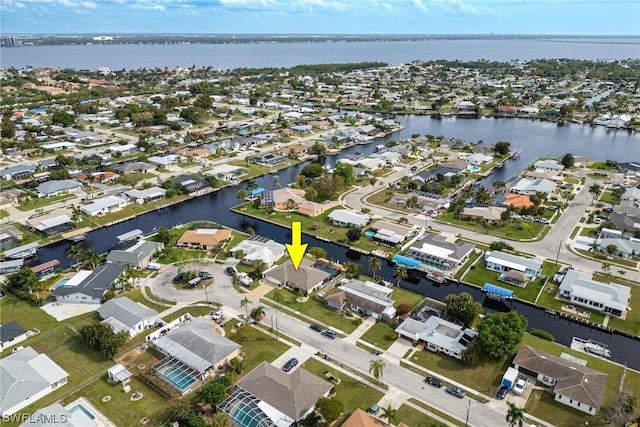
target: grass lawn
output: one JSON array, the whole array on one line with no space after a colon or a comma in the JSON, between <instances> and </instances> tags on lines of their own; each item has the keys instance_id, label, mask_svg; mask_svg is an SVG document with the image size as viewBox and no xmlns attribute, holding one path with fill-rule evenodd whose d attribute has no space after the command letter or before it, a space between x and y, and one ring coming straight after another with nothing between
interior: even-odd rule
<instances>
[{"instance_id":1,"label":"grass lawn","mask_svg":"<svg viewBox=\"0 0 640 427\"><path fill-rule=\"evenodd\" d=\"M308 371L326 380L324 373L329 370L336 378L341 380L340 384L335 386L336 397L342 401L344 405L345 414L343 418L348 417L355 409L359 408L364 410L368 409L371 405L378 402L382 398L383 393L361 382L352 376L343 374L332 366L311 358L302 364L302 367Z\"/></svg>"},{"instance_id":2,"label":"grass lawn","mask_svg":"<svg viewBox=\"0 0 640 427\"><path fill-rule=\"evenodd\" d=\"M282 293L284 297L281 305L295 312L300 312L319 321L319 322L333 327L347 333L353 332L357 327L353 320L342 316L334 309L313 297L308 298L306 302L300 303L296 301L297 295L290 290L282 288ZM273 289L265 295L268 299L273 299Z\"/></svg>"},{"instance_id":3,"label":"grass lawn","mask_svg":"<svg viewBox=\"0 0 640 427\"><path fill-rule=\"evenodd\" d=\"M635 335L640 337L640 288L632 285L631 287L631 298L629 304L631 310L627 311L625 321L614 316L611 316L608 323L608 327L609 327Z\"/></svg>"},{"instance_id":4,"label":"grass lawn","mask_svg":"<svg viewBox=\"0 0 640 427\"><path fill-rule=\"evenodd\" d=\"M569 349L556 343L550 342L529 334L525 334L524 343L557 356L564 352L585 360L588 367L605 373L609 375L603 399L602 405L606 405L618 394L623 374L624 372L624 382L621 389L622 392L633 396L640 396L640 373L630 370L625 372L625 368L602 359ZM592 423L594 418L554 401L553 397L549 395L549 399L541 398L536 400L531 396L526 407L526 411L556 425L584 425L584 421L588 420ZM636 409L636 416L640 415L640 409Z\"/></svg>"},{"instance_id":5,"label":"grass lawn","mask_svg":"<svg viewBox=\"0 0 640 427\"><path fill-rule=\"evenodd\" d=\"M477 250L473 250L469 256L469 259L465 262L461 268L459 268L454 277L458 280L462 280L461 279L463 275L482 253L483 252L481 252ZM478 249L477 246L476 249Z\"/></svg>"},{"instance_id":6,"label":"grass lawn","mask_svg":"<svg viewBox=\"0 0 640 427\"><path fill-rule=\"evenodd\" d=\"M253 163L249 163L244 160L234 160L229 162L230 165L239 166L247 170L247 174L242 176L241 178L243 181L257 177L265 174L273 170L277 170L286 168L290 166L292 162L288 161L286 163L279 165L273 168L259 165ZM297 161L294 163L298 163Z\"/></svg>"},{"instance_id":7,"label":"grass lawn","mask_svg":"<svg viewBox=\"0 0 640 427\"><path fill-rule=\"evenodd\" d=\"M189 312L193 317L197 317L206 315L213 309L213 304L212 307L200 306L196 306L186 307L178 310L170 314L163 318L164 321L168 323Z\"/></svg>"},{"instance_id":8,"label":"grass lawn","mask_svg":"<svg viewBox=\"0 0 640 427\"><path fill-rule=\"evenodd\" d=\"M84 397L113 422L118 426L137 425L139 421L145 417L149 419L149 425L161 425L169 421L170 417L168 409L167 400L135 375L130 379L131 391L128 395L124 393L120 384L109 384L105 375L94 382L63 399L65 405L80 397ZM131 393L140 391L143 395L142 399L135 401L130 400ZM112 397L108 402L103 402L102 398L107 395Z\"/></svg>"},{"instance_id":9,"label":"grass lawn","mask_svg":"<svg viewBox=\"0 0 640 427\"><path fill-rule=\"evenodd\" d=\"M425 297L416 293L398 287L394 287L390 298L396 302L395 307L400 303L405 303L414 308L418 305L423 301Z\"/></svg>"},{"instance_id":10,"label":"grass lawn","mask_svg":"<svg viewBox=\"0 0 640 427\"><path fill-rule=\"evenodd\" d=\"M386 323L381 322L377 322L362 335L361 340L362 340L383 349L388 349L395 340L390 338L389 335L390 332L394 331L394 329Z\"/></svg>"},{"instance_id":11,"label":"grass lawn","mask_svg":"<svg viewBox=\"0 0 640 427\"><path fill-rule=\"evenodd\" d=\"M396 191L385 189L383 189L365 198L366 202L385 208L407 213L410 214L414 214L418 212L414 209L409 209L403 206L394 205L387 202L393 194L398 193L405 193L401 191Z\"/></svg>"},{"instance_id":12,"label":"grass lawn","mask_svg":"<svg viewBox=\"0 0 640 427\"><path fill-rule=\"evenodd\" d=\"M140 288L134 289L122 295L127 297L132 300L140 303L152 309L157 311L159 313L167 309L168 307L151 302L144 297Z\"/></svg>"},{"instance_id":13,"label":"grass lawn","mask_svg":"<svg viewBox=\"0 0 640 427\"><path fill-rule=\"evenodd\" d=\"M289 349L289 346L279 341L275 341L275 339L255 328L250 326L242 326L241 328L245 334L243 338L235 327L237 320L233 319L224 325L226 337L236 342L241 345L241 349L244 353L243 371L246 373L251 371L263 361L272 362Z\"/></svg>"},{"instance_id":14,"label":"grass lawn","mask_svg":"<svg viewBox=\"0 0 640 427\"><path fill-rule=\"evenodd\" d=\"M219 260L225 260L232 256L230 250L243 241L249 238L249 236L243 233L233 230L231 239L229 241L225 246L225 250L219 253L216 259Z\"/></svg>"},{"instance_id":15,"label":"grass lawn","mask_svg":"<svg viewBox=\"0 0 640 427\"><path fill-rule=\"evenodd\" d=\"M594 417L566 405L555 402L552 394L542 390L533 390L524 409L528 413L559 426L598 425L600 424L595 422Z\"/></svg>"},{"instance_id":16,"label":"grass lawn","mask_svg":"<svg viewBox=\"0 0 640 427\"><path fill-rule=\"evenodd\" d=\"M510 365L511 358L504 360L496 360L487 358L477 365L472 367L468 367L462 364L459 360L441 353L434 353L427 350L415 352L411 361L419 365L432 371L440 373L444 376L482 393L492 395L496 391L500 384L502 376L506 370Z\"/></svg>"},{"instance_id":17,"label":"grass lawn","mask_svg":"<svg viewBox=\"0 0 640 427\"><path fill-rule=\"evenodd\" d=\"M481 261L470 268L464 276L463 281L482 287L486 283L490 283L508 289L513 290L516 297L527 301L534 302L544 282L544 279L538 278L535 280L527 283L525 287L520 287L504 282L498 280L500 273L486 269Z\"/></svg>"},{"instance_id":18,"label":"grass lawn","mask_svg":"<svg viewBox=\"0 0 640 427\"><path fill-rule=\"evenodd\" d=\"M77 197L75 194L64 194L56 196L47 198L46 197L40 198L33 198L21 203L15 207L20 211L27 211L36 209L40 208L44 208L49 205L55 203L65 200L70 199Z\"/></svg>"},{"instance_id":19,"label":"grass lawn","mask_svg":"<svg viewBox=\"0 0 640 427\"><path fill-rule=\"evenodd\" d=\"M186 249L174 247L170 247L172 248L165 249L162 255L158 258L158 262L165 264L180 263L196 259L202 259L207 255L207 251L200 250Z\"/></svg>"},{"instance_id":20,"label":"grass lawn","mask_svg":"<svg viewBox=\"0 0 640 427\"><path fill-rule=\"evenodd\" d=\"M580 249L573 249L582 255L583 257L595 260L602 261L602 263L608 263L610 266L612 272L615 272L616 265L628 267L633 269L637 268L638 262L631 260L618 257L612 258L608 258L607 255L603 254L599 252L593 253L589 251Z\"/></svg>"},{"instance_id":21,"label":"grass lawn","mask_svg":"<svg viewBox=\"0 0 640 427\"><path fill-rule=\"evenodd\" d=\"M453 212L447 212L438 216L438 220L447 223L486 234L516 240L536 239L544 227L544 225L538 222L522 220L511 220L503 222L499 225L489 225L485 227L472 221L465 221L455 218Z\"/></svg>"},{"instance_id":22,"label":"grass lawn","mask_svg":"<svg viewBox=\"0 0 640 427\"><path fill-rule=\"evenodd\" d=\"M191 197L188 195L175 195L170 198L165 198L145 203L141 205L135 204L129 204L119 211L91 218L100 225L107 224L150 211L158 208L164 205L176 203Z\"/></svg>"},{"instance_id":23,"label":"grass lawn","mask_svg":"<svg viewBox=\"0 0 640 427\"><path fill-rule=\"evenodd\" d=\"M397 411L398 420L412 427L446 427L446 425L435 419L405 404L403 404Z\"/></svg>"}]
</instances>

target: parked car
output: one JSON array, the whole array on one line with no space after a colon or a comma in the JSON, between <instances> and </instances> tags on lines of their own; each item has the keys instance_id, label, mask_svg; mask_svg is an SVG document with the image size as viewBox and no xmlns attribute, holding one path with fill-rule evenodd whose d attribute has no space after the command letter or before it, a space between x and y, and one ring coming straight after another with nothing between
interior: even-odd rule
<instances>
[{"instance_id":1,"label":"parked car","mask_svg":"<svg viewBox=\"0 0 640 427\"><path fill-rule=\"evenodd\" d=\"M367 413L375 416L378 412L380 408L378 404L373 404L367 411Z\"/></svg>"},{"instance_id":2,"label":"parked car","mask_svg":"<svg viewBox=\"0 0 640 427\"><path fill-rule=\"evenodd\" d=\"M313 330L319 332L323 332L323 328L320 324L314 323L315 324L311 324L310 327Z\"/></svg>"},{"instance_id":3,"label":"parked car","mask_svg":"<svg viewBox=\"0 0 640 427\"><path fill-rule=\"evenodd\" d=\"M325 336L326 336L332 339L335 339L337 335L336 332L330 329L327 329L322 332Z\"/></svg>"},{"instance_id":4,"label":"parked car","mask_svg":"<svg viewBox=\"0 0 640 427\"><path fill-rule=\"evenodd\" d=\"M443 386L443 382L439 379L434 377L426 377L424 381L425 382L435 387L440 388Z\"/></svg>"},{"instance_id":5,"label":"parked car","mask_svg":"<svg viewBox=\"0 0 640 427\"><path fill-rule=\"evenodd\" d=\"M546 225L550 225L551 223L548 219L544 218L539 218L535 221Z\"/></svg>"},{"instance_id":6,"label":"parked car","mask_svg":"<svg viewBox=\"0 0 640 427\"><path fill-rule=\"evenodd\" d=\"M295 358L291 358L284 364L282 368L284 372L288 372L292 369L298 364L298 360Z\"/></svg>"},{"instance_id":7,"label":"parked car","mask_svg":"<svg viewBox=\"0 0 640 427\"><path fill-rule=\"evenodd\" d=\"M182 282L185 278L186 277L186 273L182 272L179 272L173 279L173 283L178 283Z\"/></svg>"},{"instance_id":8,"label":"parked car","mask_svg":"<svg viewBox=\"0 0 640 427\"><path fill-rule=\"evenodd\" d=\"M220 310L215 310L217 311L213 311L210 313L213 319L216 320L222 318L223 314L224 313Z\"/></svg>"},{"instance_id":9,"label":"parked car","mask_svg":"<svg viewBox=\"0 0 640 427\"><path fill-rule=\"evenodd\" d=\"M533 218L531 215L522 215L522 219L530 221L534 219Z\"/></svg>"},{"instance_id":10,"label":"parked car","mask_svg":"<svg viewBox=\"0 0 640 427\"><path fill-rule=\"evenodd\" d=\"M496 394L496 398L500 400L503 400L506 396L509 390L509 388L508 387L503 385L498 390Z\"/></svg>"},{"instance_id":11,"label":"parked car","mask_svg":"<svg viewBox=\"0 0 640 427\"><path fill-rule=\"evenodd\" d=\"M445 391L450 394L455 396L459 398L463 398L465 397L465 393L464 390L463 390L458 387L452 386L448 386Z\"/></svg>"},{"instance_id":12,"label":"parked car","mask_svg":"<svg viewBox=\"0 0 640 427\"><path fill-rule=\"evenodd\" d=\"M203 280L205 280L213 278L213 275L207 272L202 271L198 273L198 277Z\"/></svg>"},{"instance_id":13,"label":"parked car","mask_svg":"<svg viewBox=\"0 0 640 427\"><path fill-rule=\"evenodd\" d=\"M32 327L34 328L30 328L30 331L36 334L41 332L40 331L38 328Z\"/></svg>"},{"instance_id":14,"label":"parked car","mask_svg":"<svg viewBox=\"0 0 640 427\"><path fill-rule=\"evenodd\" d=\"M417 171L418 167L417 166L413 166L409 169L412 171Z\"/></svg>"},{"instance_id":15,"label":"parked car","mask_svg":"<svg viewBox=\"0 0 640 427\"><path fill-rule=\"evenodd\" d=\"M518 379L513 389L513 393L517 395L521 395L523 394L526 387L527 381L523 379Z\"/></svg>"},{"instance_id":16,"label":"parked car","mask_svg":"<svg viewBox=\"0 0 640 427\"><path fill-rule=\"evenodd\" d=\"M225 271L227 274L233 277L237 272L235 268L231 266L230 266L226 268Z\"/></svg>"},{"instance_id":17,"label":"parked car","mask_svg":"<svg viewBox=\"0 0 640 427\"><path fill-rule=\"evenodd\" d=\"M250 278L247 273L242 272L237 274L238 280L239 283L244 286L249 286L253 284L253 279Z\"/></svg>"}]
</instances>

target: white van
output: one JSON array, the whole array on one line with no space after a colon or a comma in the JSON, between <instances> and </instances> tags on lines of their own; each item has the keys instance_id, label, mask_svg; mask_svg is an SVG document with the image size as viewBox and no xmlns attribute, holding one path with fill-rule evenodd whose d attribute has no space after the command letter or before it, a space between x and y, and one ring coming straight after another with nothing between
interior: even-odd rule
<instances>
[{"instance_id":1,"label":"white van","mask_svg":"<svg viewBox=\"0 0 640 427\"><path fill-rule=\"evenodd\" d=\"M160 270L161 266L160 264L156 263L149 263L146 268L147 270L156 271Z\"/></svg>"}]
</instances>

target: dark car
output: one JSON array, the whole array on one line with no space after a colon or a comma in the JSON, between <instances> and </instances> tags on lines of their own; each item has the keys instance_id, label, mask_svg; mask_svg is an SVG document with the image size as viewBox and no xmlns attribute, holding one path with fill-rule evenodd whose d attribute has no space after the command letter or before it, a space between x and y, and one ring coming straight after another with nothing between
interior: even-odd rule
<instances>
[{"instance_id":1,"label":"dark car","mask_svg":"<svg viewBox=\"0 0 640 427\"><path fill-rule=\"evenodd\" d=\"M198 277L203 280L205 280L213 278L212 274L211 274L207 272L202 271L198 273Z\"/></svg>"},{"instance_id":2,"label":"dark car","mask_svg":"<svg viewBox=\"0 0 640 427\"><path fill-rule=\"evenodd\" d=\"M184 272L179 272L173 279L173 283L179 283L183 281L185 279L186 275Z\"/></svg>"},{"instance_id":3,"label":"dark car","mask_svg":"<svg viewBox=\"0 0 640 427\"><path fill-rule=\"evenodd\" d=\"M435 387L440 388L443 386L443 382L439 379L434 377L426 377L424 381L425 382Z\"/></svg>"},{"instance_id":4,"label":"dark car","mask_svg":"<svg viewBox=\"0 0 640 427\"><path fill-rule=\"evenodd\" d=\"M417 171L418 167L417 166L413 166L409 169L412 171Z\"/></svg>"},{"instance_id":5,"label":"dark car","mask_svg":"<svg viewBox=\"0 0 640 427\"><path fill-rule=\"evenodd\" d=\"M452 386L448 386L445 391L450 394L455 396L459 398L464 398L465 396L465 392L461 389L458 387Z\"/></svg>"},{"instance_id":6,"label":"dark car","mask_svg":"<svg viewBox=\"0 0 640 427\"><path fill-rule=\"evenodd\" d=\"M292 369L298 364L298 360L295 358L291 358L282 366L283 371L288 372Z\"/></svg>"},{"instance_id":7,"label":"dark car","mask_svg":"<svg viewBox=\"0 0 640 427\"><path fill-rule=\"evenodd\" d=\"M311 324L310 327L311 329L318 332L322 332L323 331L323 327L319 324L315 323L313 324Z\"/></svg>"},{"instance_id":8,"label":"dark car","mask_svg":"<svg viewBox=\"0 0 640 427\"><path fill-rule=\"evenodd\" d=\"M367 410L367 414L368 413L375 416L378 412L379 412L380 408L378 404L374 404Z\"/></svg>"},{"instance_id":9,"label":"dark car","mask_svg":"<svg viewBox=\"0 0 640 427\"><path fill-rule=\"evenodd\" d=\"M509 388L508 387L503 385L498 390L496 394L496 398L500 400L503 400L506 396L509 390Z\"/></svg>"},{"instance_id":10,"label":"dark car","mask_svg":"<svg viewBox=\"0 0 640 427\"><path fill-rule=\"evenodd\" d=\"M225 269L225 271L228 275L232 276L232 277L236 275L236 271L235 268L230 266Z\"/></svg>"},{"instance_id":11,"label":"dark car","mask_svg":"<svg viewBox=\"0 0 640 427\"><path fill-rule=\"evenodd\" d=\"M337 334L336 333L336 332L330 329L327 329L322 332L325 336L326 336L332 339L335 339Z\"/></svg>"}]
</instances>

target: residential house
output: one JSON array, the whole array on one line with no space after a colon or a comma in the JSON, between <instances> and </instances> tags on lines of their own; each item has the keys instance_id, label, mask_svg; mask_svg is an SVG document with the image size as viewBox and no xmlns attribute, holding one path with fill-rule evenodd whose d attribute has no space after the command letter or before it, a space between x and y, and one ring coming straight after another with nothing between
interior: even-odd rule
<instances>
[{"instance_id":1,"label":"residential house","mask_svg":"<svg viewBox=\"0 0 640 427\"><path fill-rule=\"evenodd\" d=\"M394 301L390 297L393 289L368 281L364 282L356 279L343 279L336 291L326 297L326 301L329 306L336 309L341 310L347 309L365 316L370 316L377 320L383 318L392 319L396 317L396 310L394 306Z\"/></svg>"},{"instance_id":2,"label":"residential house","mask_svg":"<svg viewBox=\"0 0 640 427\"><path fill-rule=\"evenodd\" d=\"M172 170L173 166L179 164L180 157L173 154L169 154L164 156L151 156L147 158L147 162L153 165L167 169Z\"/></svg>"},{"instance_id":3,"label":"residential house","mask_svg":"<svg viewBox=\"0 0 640 427\"><path fill-rule=\"evenodd\" d=\"M529 196L509 192L504 195L503 200L501 204L504 206L512 206L517 209L526 208L533 206L533 202L531 202Z\"/></svg>"},{"instance_id":4,"label":"residential house","mask_svg":"<svg viewBox=\"0 0 640 427\"><path fill-rule=\"evenodd\" d=\"M559 288L559 296L570 301L574 304L581 305L593 310L599 311L623 318L629 308L628 304L631 296L631 290L629 287L612 283L604 283L593 280L593 275L579 270L570 269L564 276Z\"/></svg>"},{"instance_id":5,"label":"residential house","mask_svg":"<svg viewBox=\"0 0 640 427\"><path fill-rule=\"evenodd\" d=\"M490 270L502 273L500 280L520 286L524 285L529 281L533 280L540 274L542 266L542 261L534 258L526 258L499 251L489 251L484 254L486 268Z\"/></svg>"},{"instance_id":6,"label":"residential house","mask_svg":"<svg viewBox=\"0 0 640 427\"><path fill-rule=\"evenodd\" d=\"M417 192L403 193L394 193L387 202L396 205L406 207L407 200L412 197L416 197L417 201L413 208L421 211L430 210L437 210L448 207L450 202L447 198L431 193L416 191Z\"/></svg>"},{"instance_id":7,"label":"residential house","mask_svg":"<svg viewBox=\"0 0 640 427\"><path fill-rule=\"evenodd\" d=\"M240 351L240 345L215 332L217 324L206 317L198 317L192 318L189 314L182 325L168 331L157 331L149 341L161 353L166 357L152 367L154 374L182 393L185 394L192 390L194 384L198 381L203 381L208 374L227 365L230 360L238 356ZM182 379L178 385L169 379L172 372L181 372Z\"/></svg>"},{"instance_id":8,"label":"residential house","mask_svg":"<svg viewBox=\"0 0 640 427\"><path fill-rule=\"evenodd\" d=\"M624 194L623 194L621 199L623 200L627 200L635 202L640 202L640 189L639 189L635 187L630 187L632 188L626 188Z\"/></svg>"},{"instance_id":9,"label":"residential house","mask_svg":"<svg viewBox=\"0 0 640 427\"><path fill-rule=\"evenodd\" d=\"M30 178L34 175L36 169L36 165L22 164L11 166L0 170L0 178L7 180L21 181Z\"/></svg>"},{"instance_id":10,"label":"residential house","mask_svg":"<svg viewBox=\"0 0 640 427\"><path fill-rule=\"evenodd\" d=\"M21 259L12 259L0 261L0 274L8 274L17 272L21 270L24 264L24 259L20 258Z\"/></svg>"},{"instance_id":11,"label":"residential house","mask_svg":"<svg viewBox=\"0 0 640 427\"><path fill-rule=\"evenodd\" d=\"M616 251L611 255L613 255L623 258L629 258L638 254L640 254L640 240L622 232L622 231L603 228L597 240L598 250L603 253L607 254L609 253L607 248L612 245L615 246Z\"/></svg>"},{"instance_id":12,"label":"residential house","mask_svg":"<svg viewBox=\"0 0 640 427\"><path fill-rule=\"evenodd\" d=\"M305 190L287 187L282 188L270 191L270 190L265 191L260 194L260 205L272 207L276 210L286 211L291 210L297 210L298 205L305 202Z\"/></svg>"},{"instance_id":13,"label":"residential house","mask_svg":"<svg viewBox=\"0 0 640 427\"><path fill-rule=\"evenodd\" d=\"M166 195L166 191L164 188L156 187L152 187L141 190L133 189L124 192L124 194L137 204L141 205L148 202L164 198Z\"/></svg>"},{"instance_id":14,"label":"residential house","mask_svg":"<svg viewBox=\"0 0 640 427\"><path fill-rule=\"evenodd\" d=\"M266 426L289 427L294 426L314 410L316 402L323 397L327 397L334 385L302 368L294 369L289 374L267 362L263 362L239 380L231 393L223 402L218 405L218 410L227 414L233 421L234 426Z\"/></svg>"},{"instance_id":15,"label":"residential house","mask_svg":"<svg viewBox=\"0 0 640 427\"><path fill-rule=\"evenodd\" d=\"M13 320L4 324L0 325L0 350L4 350L4 349L15 345L27 338L27 332L17 321Z\"/></svg>"},{"instance_id":16,"label":"residential house","mask_svg":"<svg viewBox=\"0 0 640 427\"><path fill-rule=\"evenodd\" d=\"M67 208L63 208L61 209L57 209L46 214L32 217L25 222L25 225L30 229L38 232L46 236L50 236L67 231L73 228L73 222L71 218L72 214L72 210Z\"/></svg>"},{"instance_id":17,"label":"residential house","mask_svg":"<svg viewBox=\"0 0 640 427\"><path fill-rule=\"evenodd\" d=\"M313 262L303 257L298 269L294 268L293 263L289 260L282 264L273 267L263 273L263 278L272 283L278 286L282 286L294 290L302 289L307 295L324 286L327 281L331 278L331 274L315 267Z\"/></svg>"},{"instance_id":18,"label":"residential house","mask_svg":"<svg viewBox=\"0 0 640 427\"><path fill-rule=\"evenodd\" d=\"M113 264L120 265L126 268L131 268L142 269L146 268L155 254L162 251L164 248L164 243L142 240L135 242L132 246L125 248L111 250L108 254L106 260L107 264Z\"/></svg>"},{"instance_id":19,"label":"residential house","mask_svg":"<svg viewBox=\"0 0 640 427\"><path fill-rule=\"evenodd\" d=\"M640 231L640 216L626 215L614 212L609 215L608 221L614 223L617 229L622 230L633 233Z\"/></svg>"},{"instance_id":20,"label":"residential house","mask_svg":"<svg viewBox=\"0 0 640 427\"><path fill-rule=\"evenodd\" d=\"M31 347L27 347L8 355L0 360L0 416L4 417L9 416L32 404L67 383L68 373L65 371L45 354L40 354Z\"/></svg>"},{"instance_id":21,"label":"residential house","mask_svg":"<svg viewBox=\"0 0 640 427\"><path fill-rule=\"evenodd\" d=\"M231 238L232 234L231 230L223 229L197 228L185 231L181 237L177 241L176 246L193 249L206 250L211 250L217 247L223 247Z\"/></svg>"},{"instance_id":22,"label":"residential house","mask_svg":"<svg viewBox=\"0 0 640 427\"><path fill-rule=\"evenodd\" d=\"M442 272L449 273L464 263L474 248L473 244L460 240L454 243L447 241L444 236L433 234L426 234L409 248L405 255L407 258L420 262L419 269L430 271L434 269Z\"/></svg>"},{"instance_id":23,"label":"residential house","mask_svg":"<svg viewBox=\"0 0 640 427\"><path fill-rule=\"evenodd\" d=\"M472 220L478 218L485 222L492 223L496 223L502 220L502 215L507 209L502 207L491 206L483 207L477 206L471 208L465 207L460 214L460 219L470 219Z\"/></svg>"},{"instance_id":24,"label":"residential house","mask_svg":"<svg viewBox=\"0 0 640 427\"><path fill-rule=\"evenodd\" d=\"M11 188L7 189L2 189L0 192L0 209L5 209L8 207L14 206L17 204L19 196L22 194L22 190L15 188Z\"/></svg>"},{"instance_id":25,"label":"residential house","mask_svg":"<svg viewBox=\"0 0 640 427\"><path fill-rule=\"evenodd\" d=\"M30 267L33 272L38 279L46 277L55 273L55 268L60 264L60 260L54 259L44 263L33 266Z\"/></svg>"},{"instance_id":26,"label":"residential house","mask_svg":"<svg viewBox=\"0 0 640 427\"><path fill-rule=\"evenodd\" d=\"M473 102L465 100L464 100L462 101L461 101L455 106L457 114L475 114L476 112L476 106Z\"/></svg>"},{"instance_id":27,"label":"residential house","mask_svg":"<svg viewBox=\"0 0 640 427\"><path fill-rule=\"evenodd\" d=\"M126 267L116 264L104 264L97 267L93 270L81 270L77 273L61 286L54 289L53 295L58 302L84 303L101 304L105 294L117 280L124 271Z\"/></svg>"},{"instance_id":28,"label":"residential house","mask_svg":"<svg viewBox=\"0 0 640 427\"><path fill-rule=\"evenodd\" d=\"M545 160L539 160L534 163L534 169L541 169L556 172L557 174L562 172L565 166L556 160L547 159Z\"/></svg>"},{"instance_id":29,"label":"residential house","mask_svg":"<svg viewBox=\"0 0 640 427\"><path fill-rule=\"evenodd\" d=\"M402 156L400 153L389 150L372 154L367 158L375 159L379 159L387 165L394 165L402 160Z\"/></svg>"},{"instance_id":30,"label":"residential house","mask_svg":"<svg viewBox=\"0 0 640 427\"><path fill-rule=\"evenodd\" d=\"M247 158L248 163L254 163L263 166L270 167L274 167L285 163L288 161L288 157L285 155L273 153L268 153L270 154L266 154L259 156L252 156Z\"/></svg>"},{"instance_id":31,"label":"residential house","mask_svg":"<svg viewBox=\"0 0 640 427\"><path fill-rule=\"evenodd\" d=\"M414 342L424 342L427 350L434 352L441 352L460 360L462 353L466 349L469 344L477 335L476 331L446 320L432 314L426 321L421 322L412 318L405 319L395 330L399 336Z\"/></svg>"},{"instance_id":32,"label":"residential house","mask_svg":"<svg viewBox=\"0 0 640 427\"><path fill-rule=\"evenodd\" d=\"M584 412L593 415L599 410L604 394L608 378L608 375L566 358L556 356L526 345L522 345L513 361L514 368L523 373L532 376L545 385L552 387L552 392L556 401Z\"/></svg>"},{"instance_id":33,"label":"residential house","mask_svg":"<svg viewBox=\"0 0 640 427\"><path fill-rule=\"evenodd\" d=\"M357 408L347 419L343 424L342 422L342 427L388 427L390 425L359 408ZM409 427L405 424L401 422L398 425L398 427Z\"/></svg>"},{"instance_id":34,"label":"residential house","mask_svg":"<svg viewBox=\"0 0 640 427\"><path fill-rule=\"evenodd\" d=\"M125 207L129 203L125 199L115 196L107 196L102 198L94 200L93 202L85 205L80 205L79 208L82 212L90 216L99 216L118 211Z\"/></svg>"},{"instance_id":35,"label":"residential house","mask_svg":"<svg viewBox=\"0 0 640 427\"><path fill-rule=\"evenodd\" d=\"M420 174L413 175L412 179L417 182L423 184L431 182L437 180L440 176L444 179L448 180L453 176L458 175L460 171L457 169L451 168L449 167L437 166L429 170L418 173Z\"/></svg>"},{"instance_id":36,"label":"residential house","mask_svg":"<svg viewBox=\"0 0 640 427\"><path fill-rule=\"evenodd\" d=\"M112 168L121 174L125 174L137 172L140 173L148 173L156 170L156 166L145 162L133 161L134 162L129 162L111 165Z\"/></svg>"},{"instance_id":37,"label":"residential house","mask_svg":"<svg viewBox=\"0 0 640 427\"><path fill-rule=\"evenodd\" d=\"M360 134L363 135L369 136L373 136L377 135L380 131L375 126L371 125L364 125L362 126L361 126L357 129Z\"/></svg>"},{"instance_id":38,"label":"residential house","mask_svg":"<svg viewBox=\"0 0 640 427\"><path fill-rule=\"evenodd\" d=\"M413 228L385 221L379 220L369 225L370 229L376 233L371 239L386 245L394 246L406 240L410 236L415 234L416 230Z\"/></svg>"},{"instance_id":39,"label":"residential house","mask_svg":"<svg viewBox=\"0 0 640 427\"><path fill-rule=\"evenodd\" d=\"M139 302L135 302L125 296L117 298L111 299L96 310L105 323L111 325L115 334L126 330L131 338L145 330L157 325L161 320L158 314L155 310L151 309Z\"/></svg>"},{"instance_id":40,"label":"residential house","mask_svg":"<svg viewBox=\"0 0 640 427\"><path fill-rule=\"evenodd\" d=\"M22 239L23 233L18 228L13 225L1 224L0 227L0 252L11 248L19 244Z\"/></svg>"},{"instance_id":41,"label":"residential house","mask_svg":"<svg viewBox=\"0 0 640 427\"><path fill-rule=\"evenodd\" d=\"M473 153L463 159L469 164L479 166L477 165L482 165L490 163L493 159L493 157L480 153Z\"/></svg>"},{"instance_id":42,"label":"residential house","mask_svg":"<svg viewBox=\"0 0 640 427\"><path fill-rule=\"evenodd\" d=\"M178 185L182 187L187 193L192 193L203 189L209 186L209 182L195 175L186 174L178 177L172 180L172 185Z\"/></svg>"},{"instance_id":43,"label":"residential house","mask_svg":"<svg viewBox=\"0 0 640 427\"><path fill-rule=\"evenodd\" d=\"M229 182L238 179L243 176L247 174L247 170L244 168L227 164L222 164L216 166L211 169L201 172L207 176L214 176L219 180Z\"/></svg>"},{"instance_id":44,"label":"residential house","mask_svg":"<svg viewBox=\"0 0 640 427\"><path fill-rule=\"evenodd\" d=\"M530 195L528 196L534 195L538 193L542 193L546 196L553 192L556 186L556 183L550 180L546 179L536 179L522 178L511 186L510 191L517 194Z\"/></svg>"},{"instance_id":45,"label":"residential house","mask_svg":"<svg viewBox=\"0 0 640 427\"><path fill-rule=\"evenodd\" d=\"M40 184L36 187L35 191L40 198L45 198L54 197L63 194L72 193L76 193L80 191L81 187L81 183L75 180L63 179L65 180L51 180Z\"/></svg>"},{"instance_id":46,"label":"residential house","mask_svg":"<svg viewBox=\"0 0 640 427\"><path fill-rule=\"evenodd\" d=\"M272 266L277 260L284 256L286 250L285 245L279 243L264 237L255 235L250 238L241 242L230 250L237 258L240 252L242 255L242 262L249 265L258 260L265 262L268 267Z\"/></svg>"},{"instance_id":47,"label":"residential house","mask_svg":"<svg viewBox=\"0 0 640 427\"><path fill-rule=\"evenodd\" d=\"M331 220L334 225L345 227L361 227L371 220L370 216L353 212L349 210L343 209L336 209L328 215L329 220Z\"/></svg>"}]
</instances>

